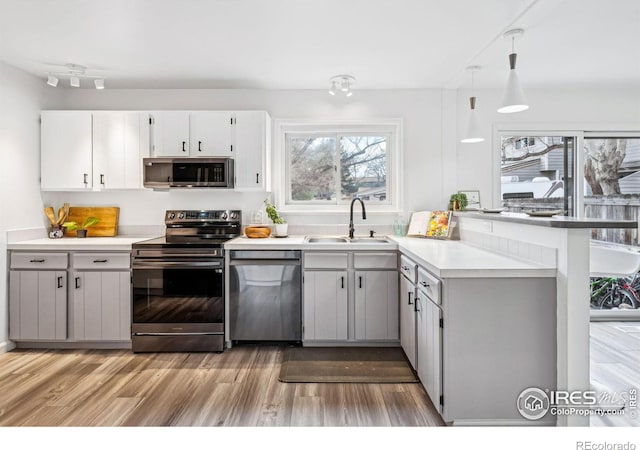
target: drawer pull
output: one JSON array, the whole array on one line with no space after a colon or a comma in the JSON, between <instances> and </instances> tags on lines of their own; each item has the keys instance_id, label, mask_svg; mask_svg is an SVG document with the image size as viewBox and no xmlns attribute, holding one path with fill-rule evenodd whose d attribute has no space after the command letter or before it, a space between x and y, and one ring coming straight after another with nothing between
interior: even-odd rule
<instances>
[{"instance_id":1,"label":"drawer pull","mask_svg":"<svg viewBox=\"0 0 640 450\"><path fill-rule=\"evenodd\" d=\"M108 261L108 259L97 259L92 261L94 262L92 263L107 263Z\"/></svg>"},{"instance_id":2,"label":"drawer pull","mask_svg":"<svg viewBox=\"0 0 640 450\"><path fill-rule=\"evenodd\" d=\"M402 270L408 271L407 270L410 268L407 266L402 266Z\"/></svg>"},{"instance_id":3,"label":"drawer pull","mask_svg":"<svg viewBox=\"0 0 640 450\"><path fill-rule=\"evenodd\" d=\"M411 295L414 293L410 292L408 294L408 305L412 305L413 304L411 300Z\"/></svg>"},{"instance_id":4,"label":"drawer pull","mask_svg":"<svg viewBox=\"0 0 640 450\"><path fill-rule=\"evenodd\" d=\"M420 284L425 287L429 287L431 285L423 281L420 281Z\"/></svg>"},{"instance_id":5,"label":"drawer pull","mask_svg":"<svg viewBox=\"0 0 640 450\"><path fill-rule=\"evenodd\" d=\"M32 263L43 263L47 260L45 259L33 259L29 261Z\"/></svg>"},{"instance_id":6,"label":"drawer pull","mask_svg":"<svg viewBox=\"0 0 640 450\"><path fill-rule=\"evenodd\" d=\"M344 276L341 276L341 288L344 289Z\"/></svg>"},{"instance_id":7,"label":"drawer pull","mask_svg":"<svg viewBox=\"0 0 640 450\"><path fill-rule=\"evenodd\" d=\"M62 276L58 276L57 279L57 288L62 288L63 286L62 282L63 278Z\"/></svg>"},{"instance_id":8,"label":"drawer pull","mask_svg":"<svg viewBox=\"0 0 640 450\"><path fill-rule=\"evenodd\" d=\"M414 307L414 312L420 312L420 308L419 310L418 305L419 297L417 297L415 298Z\"/></svg>"},{"instance_id":9,"label":"drawer pull","mask_svg":"<svg viewBox=\"0 0 640 450\"><path fill-rule=\"evenodd\" d=\"M80 277L75 277L75 289L79 289L80 287Z\"/></svg>"},{"instance_id":10,"label":"drawer pull","mask_svg":"<svg viewBox=\"0 0 640 450\"><path fill-rule=\"evenodd\" d=\"M362 276L359 276L359 288L362 289Z\"/></svg>"}]
</instances>

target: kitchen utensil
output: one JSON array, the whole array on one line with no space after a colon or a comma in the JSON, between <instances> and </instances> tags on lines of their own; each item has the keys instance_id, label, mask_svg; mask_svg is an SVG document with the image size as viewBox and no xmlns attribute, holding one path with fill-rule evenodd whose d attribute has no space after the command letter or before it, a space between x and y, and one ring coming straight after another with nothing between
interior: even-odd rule
<instances>
[{"instance_id":1,"label":"kitchen utensil","mask_svg":"<svg viewBox=\"0 0 640 450\"><path fill-rule=\"evenodd\" d=\"M44 209L46 215L50 221L51 225L57 225L57 219L56 219L53 207L46 207L45 210Z\"/></svg>"},{"instance_id":2,"label":"kitchen utensil","mask_svg":"<svg viewBox=\"0 0 640 450\"><path fill-rule=\"evenodd\" d=\"M58 217L56 223L56 225L62 225L62 222L63 224L65 218L65 214L64 207L60 207L58 211Z\"/></svg>"}]
</instances>

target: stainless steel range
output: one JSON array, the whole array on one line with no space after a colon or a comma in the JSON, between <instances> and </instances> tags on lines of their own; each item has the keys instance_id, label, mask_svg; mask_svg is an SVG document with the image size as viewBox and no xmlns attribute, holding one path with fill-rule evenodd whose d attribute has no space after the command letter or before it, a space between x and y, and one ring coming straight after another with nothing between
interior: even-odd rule
<instances>
[{"instance_id":1,"label":"stainless steel range","mask_svg":"<svg viewBox=\"0 0 640 450\"><path fill-rule=\"evenodd\" d=\"M134 352L199 351L209 351L220 352L224 350L225 309L224 268L224 242L241 234L241 211L236 210L190 211L165 211L166 236L137 243L132 246L132 276L133 280L132 323L132 348Z\"/></svg>"}]
</instances>

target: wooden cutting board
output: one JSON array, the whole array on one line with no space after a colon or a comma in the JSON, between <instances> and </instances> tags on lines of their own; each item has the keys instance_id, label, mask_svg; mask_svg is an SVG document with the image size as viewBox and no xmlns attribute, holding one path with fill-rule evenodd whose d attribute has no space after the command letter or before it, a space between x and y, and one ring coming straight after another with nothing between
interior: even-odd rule
<instances>
[{"instance_id":1,"label":"wooden cutting board","mask_svg":"<svg viewBox=\"0 0 640 450\"><path fill-rule=\"evenodd\" d=\"M117 235L119 212L119 207L69 207L69 213L65 222L75 221L80 227L86 218L92 216L97 218L101 221L92 227L87 228L87 237L111 237ZM65 231L65 236L76 237L76 230L72 231Z\"/></svg>"}]
</instances>

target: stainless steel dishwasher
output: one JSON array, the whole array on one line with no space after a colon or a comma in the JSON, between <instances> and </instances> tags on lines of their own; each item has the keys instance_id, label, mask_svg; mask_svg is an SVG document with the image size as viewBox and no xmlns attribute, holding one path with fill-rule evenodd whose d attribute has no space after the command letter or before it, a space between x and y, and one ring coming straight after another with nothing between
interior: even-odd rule
<instances>
[{"instance_id":1,"label":"stainless steel dishwasher","mask_svg":"<svg viewBox=\"0 0 640 450\"><path fill-rule=\"evenodd\" d=\"M301 252L290 250L250 250L252 251L236 250L230 252L229 285L229 293L230 339L235 342L244 341L300 341L302 333L301 292Z\"/></svg>"}]
</instances>

